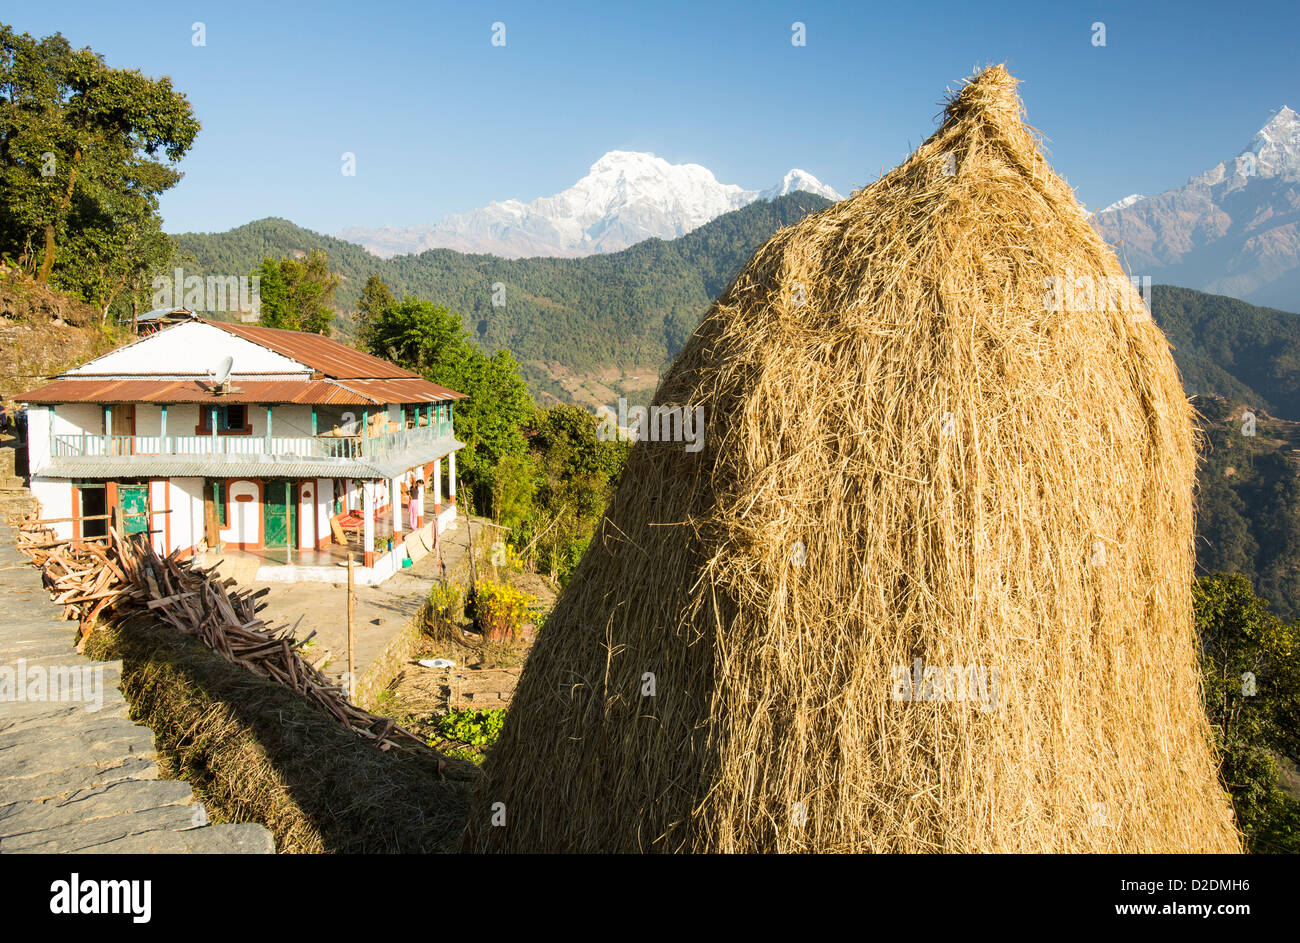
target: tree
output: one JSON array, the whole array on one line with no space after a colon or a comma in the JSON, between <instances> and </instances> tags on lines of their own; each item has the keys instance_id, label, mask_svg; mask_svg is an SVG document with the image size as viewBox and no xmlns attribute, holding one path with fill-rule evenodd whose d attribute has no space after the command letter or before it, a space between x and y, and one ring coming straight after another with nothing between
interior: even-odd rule
<instances>
[{"instance_id":1,"label":"tree","mask_svg":"<svg viewBox=\"0 0 1300 943\"><path fill-rule=\"evenodd\" d=\"M59 33L41 40L0 25L0 252L13 256L38 282L54 282L107 310L115 297L145 269L166 260L160 249L159 195L176 184L181 176L174 166L190 148L200 127L185 96L173 89L169 78L151 79L134 70L112 69L90 49L74 50Z\"/></svg>"},{"instance_id":2,"label":"tree","mask_svg":"<svg viewBox=\"0 0 1300 943\"><path fill-rule=\"evenodd\" d=\"M529 491L524 466L506 459L525 456L527 449L522 429L531 424L535 408L516 361L508 351L500 350L488 357L471 342L459 315L442 306L411 296L390 305L379 303L383 295L376 289L372 295L377 301L362 342L368 351L423 375L426 379L468 395L454 407L454 434L467 445L458 454L458 472L468 497L479 503L476 509L499 518L507 501L517 508Z\"/></svg>"},{"instance_id":3,"label":"tree","mask_svg":"<svg viewBox=\"0 0 1300 943\"><path fill-rule=\"evenodd\" d=\"M1230 793L1239 825L1251 850L1300 852L1300 804L1280 786L1279 756L1300 760L1300 653L1296 624L1284 623L1270 612L1267 602L1258 598L1245 576L1219 574L1198 580L1194 588L1197 627L1201 640L1206 707L1221 754L1221 778Z\"/></svg>"},{"instance_id":4,"label":"tree","mask_svg":"<svg viewBox=\"0 0 1300 943\"><path fill-rule=\"evenodd\" d=\"M612 494L631 444L619 441L602 441L598 433L599 423L594 415L579 407L561 404L539 412L529 446L539 479L531 513L512 531L511 538L523 557L537 563L559 582L567 582L592 537Z\"/></svg>"},{"instance_id":5,"label":"tree","mask_svg":"<svg viewBox=\"0 0 1300 943\"><path fill-rule=\"evenodd\" d=\"M372 273L368 278L362 291L358 303L357 336L361 343L365 345L373 322L384 317L397 303L387 284L376 274Z\"/></svg>"},{"instance_id":6,"label":"tree","mask_svg":"<svg viewBox=\"0 0 1300 943\"><path fill-rule=\"evenodd\" d=\"M313 250L305 261L291 257L279 259L267 258L253 275L259 277L260 322L266 326L328 335L334 317L333 304L334 295L339 283L339 277L330 271L327 256L323 250Z\"/></svg>"}]
</instances>

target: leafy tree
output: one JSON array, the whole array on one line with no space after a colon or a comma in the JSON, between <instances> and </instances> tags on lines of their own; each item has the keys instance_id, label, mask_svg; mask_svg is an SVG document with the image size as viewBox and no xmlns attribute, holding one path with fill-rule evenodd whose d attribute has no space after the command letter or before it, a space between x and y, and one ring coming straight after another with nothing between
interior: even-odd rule
<instances>
[{"instance_id":1,"label":"leafy tree","mask_svg":"<svg viewBox=\"0 0 1300 943\"><path fill-rule=\"evenodd\" d=\"M134 70L113 69L89 49L76 50L59 34L38 40L0 24L0 252L13 257L40 282L53 282L108 311L115 297L170 254L159 229L158 197L181 179L175 165L191 147L200 127L185 96L173 89L169 78L151 79Z\"/></svg>"},{"instance_id":2,"label":"leafy tree","mask_svg":"<svg viewBox=\"0 0 1300 943\"><path fill-rule=\"evenodd\" d=\"M260 322L266 326L328 335L334 317L333 300L340 278L330 271L327 257L324 251L313 250L305 261L292 257L264 259L259 269L252 274L260 277L259 292L261 311Z\"/></svg>"},{"instance_id":3,"label":"leafy tree","mask_svg":"<svg viewBox=\"0 0 1300 943\"><path fill-rule=\"evenodd\" d=\"M529 445L539 480L531 513L515 525L511 538L524 557L536 563L561 583L567 582L588 544L611 497L631 444L625 442L600 440L597 417L573 405L557 405L540 412Z\"/></svg>"},{"instance_id":4,"label":"leafy tree","mask_svg":"<svg viewBox=\"0 0 1300 943\"><path fill-rule=\"evenodd\" d=\"M363 344L367 342L371 323L377 319L383 318L397 303L387 284L376 274L372 273L367 280L358 301L357 335Z\"/></svg>"},{"instance_id":5,"label":"leafy tree","mask_svg":"<svg viewBox=\"0 0 1300 943\"><path fill-rule=\"evenodd\" d=\"M1200 579L1194 589L1197 625L1201 641L1206 707L1221 753L1221 777L1230 793L1239 823L1252 850L1300 852L1300 804L1281 787L1278 755L1297 761L1300 751L1300 648L1296 624L1284 623L1270 612L1267 602L1258 598L1245 576L1220 574Z\"/></svg>"},{"instance_id":6,"label":"leafy tree","mask_svg":"<svg viewBox=\"0 0 1300 943\"><path fill-rule=\"evenodd\" d=\"M513 355L501 349L489 357L470 341L461 317L443 306L409 296L389 306L376 305L363 340L367 350L419 373L431 381L466 394L468 398L455 403L454 425L457 438L467 444L458 454L458 472L470 498L477 503L477 510L499 517L508 508L516 509L528 492L526 468L508 458L525 456L526 445L522 430L531 423L535 407ZM377 290L372 297L383 297Z\"/></svg>"}]
</instances>

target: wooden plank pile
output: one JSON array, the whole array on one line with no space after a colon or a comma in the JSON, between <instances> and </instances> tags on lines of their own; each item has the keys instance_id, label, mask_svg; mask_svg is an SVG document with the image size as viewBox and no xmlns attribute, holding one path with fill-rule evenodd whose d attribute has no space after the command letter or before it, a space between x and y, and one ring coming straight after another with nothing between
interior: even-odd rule
<instances>
[{"instance_id":1,"label":"wooden plank pile","mask_svg":"<svg viewBox=\"0 0 1300 943\"><path fill-rule=\"evenodd\" d=\"M64 607L64 618L80 620L79 652L102 615L120 617L147 609L185 634L192 635L225 658L312 699L354 733L388 750L397 741L426 745L424 740L388 719L370 713L350 703L343 686L328 679L301 654L315 632L298 641L294 626L269 624L257 615L267 605L257 601L270 590L245 591L235 588L236 580L218 576L216 566L204 569L171 555L160 558L143 534L124 538L111 526L104 541L83 540L73 544L56 540L53 530L33 515L21 520L16 546L40 568L53 600Z\"/></svg>"}]
</instances>

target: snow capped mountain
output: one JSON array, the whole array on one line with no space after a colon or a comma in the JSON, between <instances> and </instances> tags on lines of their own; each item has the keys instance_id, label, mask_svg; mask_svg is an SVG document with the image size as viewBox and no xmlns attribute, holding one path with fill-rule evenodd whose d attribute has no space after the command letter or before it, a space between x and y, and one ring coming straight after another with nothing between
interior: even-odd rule
<instances>
[{"instance_id":1,"label":"snow capped mountain","mask_svg":"<svg viewBox=\"0 0 1300 943\"><path fill-rule=\"evenodd\" d=\"M1125 197L1097 211L1099 213L1103 213L1128 207L1141 200L1145 199L1144 195L1135 193Z\"/></svg>"},{"instance_id":2,"label":"snow capped mountain","mask_svg":"<svg viewBox=\"0 0 1300 943\"><path fill-rule=\"evenodd\" d=\"M596 161L582 179L561 193L524 203L517 200L500 201L467 213L451 215L434 224L408 227L346 227L337 237L358 243L381 257L441 248L513 258L532 256L579 256L616 251L651 237L670 239L681 236L723 214L760 199L772 199L801 189L836 201L843 197L808 173L798 169L790 170L776 186L761 191L719 182L709 170L697 164L674 164L649 153L611 151Z\"/></svg>"},{"instance_id":3,"label":"snow capped mountain","mask_svg":"<svg viewBox=\"0 0 1300 943\"><path fill-rule=\"evenodd\" d=\"M1292 311L1300 311L1300 115L1285 105L1257 132L1242 152L1192 179L1186 184L1150 198L1129 197L1096 213L1092 223L1107 240L1116 243L1121 259L1131 274L1151 275L1154 279Z\"/></svg>"},{"instance_id":4,"label":"snow capped mountain","mask_svg":"<svg viewBox=\"0 0 1300 943\"><path fill-rule=\"evenodd\" d=\"M838 201L844 198L832 188L823 184L815 177L798 168L787 171L780 184L760 192L759 199L770 200L798 191L810 192L824 197L833 201Z\"/></svg>"}]
</instances>

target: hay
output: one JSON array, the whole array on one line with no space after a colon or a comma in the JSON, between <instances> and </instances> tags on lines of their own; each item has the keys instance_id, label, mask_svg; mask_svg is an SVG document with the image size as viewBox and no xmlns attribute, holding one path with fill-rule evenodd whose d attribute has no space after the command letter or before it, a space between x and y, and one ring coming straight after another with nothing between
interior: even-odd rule
<instances>
[{"instance_id":1,"label":"hay","mask_svg":"<svg viewBox=\"0 0 1300 943\"><path fill-rule=\"evenodd\" d=\"M279 853L426 853L454 851L479 771L472 763L448 758L446 770L439 773L437 754L399 742L384 752L344 727L316 701L297 691L256 675L148 613L135 613L88 636L87 653L103 659L123 659L122 688L137 721L147 724L155 734L160 770L169 778L186 779L218 822L260 822L271 830Z\"/></svg>"},{"instance_id":2,"label":"hay","mask_svg":"<svg viewBox=\"0 0 1300 943\"><path fill-rule=\"evenodd\" d=\"M1133 290L1061 311L1044 299L1051 278L1123 285L1123 271L1040 153L1008 72L992 66L951 98L940 129L903 164L866 189L772 237L713 306L664 379L654 401L704 406L705 449L642 440L634 448L602 527L532 651L461 845L468 850L1006 852L1239 851L1239 841L1217 776L1197 671L1191 597L1195 454L1191 417L1167 343ZM998 690L939 691L944 699L896 700L917 659L925 666L971 666Z\"/></svg>"}]
</instances>

